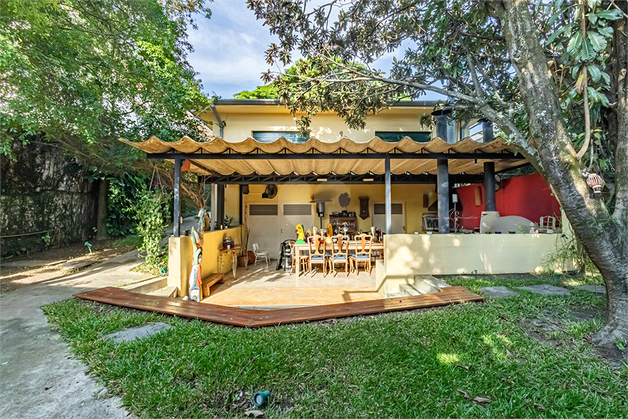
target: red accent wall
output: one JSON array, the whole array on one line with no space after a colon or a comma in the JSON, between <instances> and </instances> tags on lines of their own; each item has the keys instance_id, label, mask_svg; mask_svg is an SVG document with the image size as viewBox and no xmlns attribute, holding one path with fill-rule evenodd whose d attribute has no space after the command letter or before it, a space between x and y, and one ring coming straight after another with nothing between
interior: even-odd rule
<instances>
[{"instance_id":1,"label":"red accent wall","mask_svg":"<svg viewBox=\"0 0 628 419\"><path fill-rule=\"evenodd\" d=\"M551 194L551 189L539 173L521 176L499 182L500 187L496 192L496 210L503 216L515 215L524 217L538 224L541 216L551 215L556 216L560 221L560 206L558 202ZM485 209L485 195L484 186L479 183L467 186L456 188L456 192L463 209L460 213L459 223L462 228L469 229L479 227L481 214ZM479 187L481 201L480 205L476 206L475 195Z\"/></svg>"}]
</instances>

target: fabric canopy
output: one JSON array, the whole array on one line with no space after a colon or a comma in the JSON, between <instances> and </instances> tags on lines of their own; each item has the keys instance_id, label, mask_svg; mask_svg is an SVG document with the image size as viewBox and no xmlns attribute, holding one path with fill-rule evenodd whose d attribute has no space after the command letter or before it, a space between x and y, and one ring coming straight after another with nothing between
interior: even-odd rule
<instances>
[{"instance_id":1,"label":"fabric canopy","mask_svg":"<svg viewBox=\"0 0 628 419\"><path fill-rule=\"evenodd\" d=\"M516 147L499 137L488 143L476 142L469 138L450 144L437 137L426 143L417 142L407 137L396 143L386 142L376 137L367 142L355 142L347 138L334 142L322 142L314 137L303 143L293 143L283 138L270 143L261 143L252 138L234 144L217 137L207 142L197 142L187 137L175 142L167 142L154 137L142 142L131 142L122 138L119 140L150 154L172 160L176 157L189 158L192 163L190 170L200 175L210 175L214 173L222 175L250 175L254 174L265 175L273 174L286 175L294 173L301 175L314 173L320 175L331 174L385 174L384 159L366 158L370 155L391 155L391 174L436 174L437 158L448 158L450 174L482 174L484 162L494 162L496 172L520 166L528 162L515 154L519 153ZM309 158L306 156L319 154L342 156L325 158ZM475 153L481 158L472 158Z\"/></svg>"}]
</instances>

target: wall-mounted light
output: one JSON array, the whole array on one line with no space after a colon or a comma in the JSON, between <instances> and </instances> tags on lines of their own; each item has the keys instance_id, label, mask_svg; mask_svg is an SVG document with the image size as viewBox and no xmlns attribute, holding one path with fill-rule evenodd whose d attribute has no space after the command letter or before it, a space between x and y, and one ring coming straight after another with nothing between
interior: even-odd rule
<instances>
[{"instance_id":1,"label":"wall-mounted light","mask_svg":"<svg viewBox=\"0 0 628 419\"><path fill-rule=\"evenodd\" d=\"M326 178L317 178L317 181L320 182L325 182L329 180Z\"/></svg>"},{"instance_id":2,"label":"wall-mounted light","mask_svg":"<svg viewBox=\"0 0 628 419\"><path fill-rule=\"evenodd\" d=\"M375 180L372 178L364 178L363 181L366 182L372 182Z\"/></svg>"}]
</instances>

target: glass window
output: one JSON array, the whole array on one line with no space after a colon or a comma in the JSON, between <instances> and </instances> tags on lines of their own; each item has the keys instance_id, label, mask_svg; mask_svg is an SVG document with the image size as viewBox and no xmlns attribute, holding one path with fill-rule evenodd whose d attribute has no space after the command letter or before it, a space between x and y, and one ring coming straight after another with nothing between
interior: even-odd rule
<instances>
[{"instance_id":1,"label":"glass window","mask_svg":"<svg viewBox=\"0 0 628 419\"><path fill-rule=\"evenodd\" d=\"M391 132L385 131L376 131L375 135L384 141L389 142L398 142L402 140L406 136L417 142L429 142L431 139L431 132L405 132L395 131Z\"/></svg>"},{"instance_id":2,"label":"glass window","mask_svg":"<svg viewBox=\"0 0 628 419\"><path fill-rule=\"evenodd\" d=\"M252 131L252 137L257 141L263 143L271 143L278 140L279 138L283 137L290 142L295 143L302 143L307 141L310 137L304 137L300 135L298 131Z\"/></svg>"}]
</instances>

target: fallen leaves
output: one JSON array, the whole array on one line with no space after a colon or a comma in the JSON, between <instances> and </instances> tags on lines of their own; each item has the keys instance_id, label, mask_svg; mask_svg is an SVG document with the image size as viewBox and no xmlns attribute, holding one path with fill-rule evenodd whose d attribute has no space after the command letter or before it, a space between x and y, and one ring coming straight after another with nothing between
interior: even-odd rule
<instances>
[{"instance_id":1,"label":"fallen leaves","mask_svg":"<svg viewBox=\"0 0 628 419\"><path fill-rule=\"evenodd\" d=\"M249 410L244 412L246 416L252 416L256 418L260 416L262 416L265 414L261 411L257 410Z\"/></svg>"},{"instance_id":2,"label":"fallen leaves","mask_svg":"<svg viewBox=\"0 0 628 419\"><path fill-rule=\"evenodd\" d=\"M477 396L472 398L466 391L459 389L456 390L461 393L462 393L465 398L465 399L470 400L478 404L483 406L492 402L490 398L482 396Z\"/></svg>"},{"instance_id":3,"label":"fallen leaves","mask_svg":"<svg viewBox=\"0 0 628 419\"><path fill-rule=\"evenodd\" d=\"M543 404L537 403L535 405L534 403L534 408L538 410L546 410L545 406Z\"/></svg>"}]
</instances>

